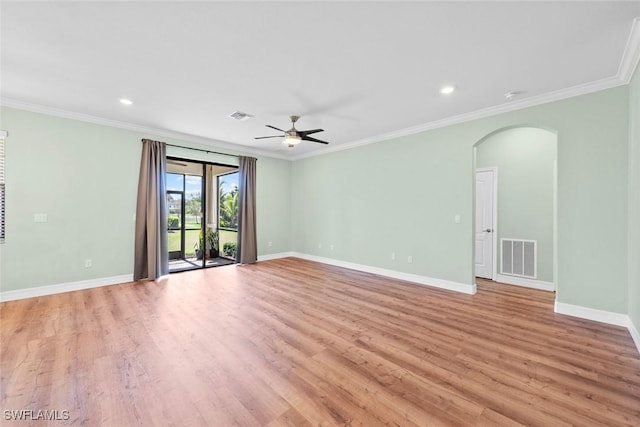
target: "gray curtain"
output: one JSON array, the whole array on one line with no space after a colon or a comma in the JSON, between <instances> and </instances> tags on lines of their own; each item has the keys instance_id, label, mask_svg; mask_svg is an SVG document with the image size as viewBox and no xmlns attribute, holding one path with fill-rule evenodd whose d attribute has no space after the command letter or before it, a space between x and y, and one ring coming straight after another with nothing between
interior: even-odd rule
<instances>
[{"instance_id":1,"label":"gray curtain","mask_svg":"<svg viewBox=\"0 0 640 427\"><path fill-rule=\"evenodd\" d=\"M166 191L166 145L161 142L143 139L143 144L140 169L136 215L135 243L134 280L149 279L153 280L168 273L167 220Z\"/></svg>"},{"instance_id":2,"label":"gray curtain","mask_svg":"<svg viewBox=\"0 0 640 427\"><path fill-rule=\"evenodd\" d=\"M238 246L237 251L238 257L237 261L244 264L257 262L256 216L256 208L255 204L256 196L256 158L241 156L239 159L239 192L238 215Z\"/></svg>"}]
</instances>

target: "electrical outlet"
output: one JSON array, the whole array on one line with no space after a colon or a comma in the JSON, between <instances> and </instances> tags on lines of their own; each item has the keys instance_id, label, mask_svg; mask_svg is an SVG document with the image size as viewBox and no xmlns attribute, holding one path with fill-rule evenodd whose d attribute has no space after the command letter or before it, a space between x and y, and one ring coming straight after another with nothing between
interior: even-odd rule
<instances>
[{"instance_id":1,"label":"electrical outlet","mask_svg":"<svg viewBox=\"0 0 640 427\"><path fill-rule=\"evenodd\" d=\"M392 252L391 255L391 260L395 260L396 259L396 255L395 252Z\"/></svg>"},{"instance_id":2,"label":"electrical outlet","mask_svg":"<svg viewBox=\"0 0 640 427\"><path fill-rule=\"evenodd\" d=\"M91 268L92 266L92 260L90 259L86 259L85 262L85 268Z\"/></svg>"},{"instance_id":3,"label":"electrical outlet","mask_svg":"<svg viewBox=\"0 0 640 427\"><path fill-rule=\"evenodd\" d=\"M318 243L318 249L322 249L322 243Z\"/></svg>"},{"instance_id":4,"label":"electrical outlet","mask_svg":"<svg viewBox=\"0 0 640 427\"><path fill-rule=\"evenodd\" d=\"M268 243L268 247L272 247L272 243L270 240Z\"/></svg>"},{"instance_id":5,"label":"electrical outlet","mask_svg":"<svg viewBox=\"0 0 640 427\"><path fill-rule=\"evenodd\" d=\"M413 261L413 257L412 256L408 256L407 262L410 263L414 262Z\"/></svg>"},{"instance_id":6,"label":"electrical outlet","mask_svg":"<svg viewBox=\"0 0 640 427\"><path fill-rule=\"evenodd\" d=\"M454 222L458 224L461 222L461 216L459 215L455 215L454 218Z\"/></svg>"},{"instance_id":7,"label":"electrical outlet","mask_svg":"<svg viewBox=\"0 0 640 427\"><path fill-rule=\"evenodd\" d=\"M334 244L330 245L330 250L333 251L334 249L334 245L332 245Z\"/></svg>"}]
</instances>

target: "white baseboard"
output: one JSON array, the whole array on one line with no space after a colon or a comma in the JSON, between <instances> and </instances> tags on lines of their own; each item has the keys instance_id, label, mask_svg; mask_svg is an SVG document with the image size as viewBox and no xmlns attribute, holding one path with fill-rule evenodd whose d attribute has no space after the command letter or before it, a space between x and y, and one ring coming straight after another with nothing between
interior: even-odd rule
<instances>
[{"instance_id":1,"label":"white baseboard","mask_svg":"<svg viewBox=\"0 0 640 427\"><path fill-rule=\"evenodd\" d=\"M8 291L0 292L0 302L10 301L61 293L92 288L117 284L131 282L133 281L133 274L124 275L101 278L58 284L30 288Z\"/></svg>"},{"instance_id":2,"label":"white baseboard","mask_svg":"<svg viewBox=\"0 0 640 427\"><path fill-rule=\"evenodd\" d=\"M561 303L556 300L554 306L554 312L580 318L618 326L626 327L629 331L632 338L639 353L640 353L640 335L637 329L627 314L618 313L601 310L580 306L563 303Z\"/></svg>"},{"instance_id":3,"label":"white baseboard","mask_svg":"<svg viewBox=\"0 0 640 427\"><path fill-rule=\"evenodd\" d=\"M550 282L507 275L496 274L495 281L502 283L525 287L542 290L549 291L555 291L555 287L554 283Z\"/></svg>"},{"instance_id":4,"label":"white baseboard","mask_svg":"<svg viewBox=\"0 0 640 427\"><path fill-rule=\"evenodd\" d=\"M556 299L554 306L554 312L575 317L586 319L618 326L628 327L630 323L629 317L625 314L612 312L564 303L558 302Z\"/></svg>"},{"instance_id":5,"label":"white baseboard","mask_svg":"<svg viewBox=\"0 0 640 427\"><path fill-rule=\"evenodd\" d=\"M262 261L266 261L276 259L289 257L293 257L294 256L294 252L280 252L282 253L277 253L264 255L260 255L256 258L258 262Z\"/></svg>"},{"instance_id":6,"label":"white baseboard","mask_svg":"<svg viewBox=\"0 0 640 427\"><path fill-rule=\"evenodd\" d=\"M344 261L296 252L292 252L289 256L291 256L313 261L340 267L369 273L415 283L422 285L430 286L472 295L476 293L476 285L465 284L451 281L392 270L375 267Z\"/></svg>"},{"instance_id":7,"label":"white baseboard","mask_svg":"<svg viewBox=\"0 0 640 427\"><path fill-rule=\"evenodd\" d=\"M634 323L631 320L631 318L629 318L629 323L628 327L629 331L639 353L640 353L640 334Z\"/></svg>"}]
</instances>

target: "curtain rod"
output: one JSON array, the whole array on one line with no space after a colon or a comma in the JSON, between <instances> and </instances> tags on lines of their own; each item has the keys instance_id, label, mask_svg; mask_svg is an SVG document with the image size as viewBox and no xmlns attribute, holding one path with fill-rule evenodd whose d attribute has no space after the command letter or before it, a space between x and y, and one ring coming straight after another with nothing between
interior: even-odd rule
<instances>
[{"instance_id":1,"label":"curtain rod","mask_svg":"<svg viewBox=\"0 0 640 427\"><path fill-rule=\"evenodd\" d=\"M238 158L241 156L235 155L233 155L225 153L213 151L202 149L193 148L176 145L166 143L165 145L168 146L178 148L191 150L204 152L208 154L217 154L234 157Z\"/></svg>"}]
</instances>

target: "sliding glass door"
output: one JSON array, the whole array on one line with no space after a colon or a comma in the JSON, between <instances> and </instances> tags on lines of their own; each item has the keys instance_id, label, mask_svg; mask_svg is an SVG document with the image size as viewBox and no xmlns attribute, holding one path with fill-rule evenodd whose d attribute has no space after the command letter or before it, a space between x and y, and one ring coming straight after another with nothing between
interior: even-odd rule
<instances>
[{"instance_id":1,"label":"sliding glass door","mask_svg":"<svg viewBox=\"0 0 640 427\"><path fill-rule=\"evenodd\" d=\"M201 238L204 226L203 221L203 203L202 199L203 189L203 169L202 164L172 161L167 161L170 172L166 174L168 215L167 219L168 247L170 266L170 271L198 268L203 266L203 255ZM182 166L185 171L175 170Z\"/></svg>"},{"instance_id":2,"label":"sliding glass door","mask_svg":"<svg viewBox=\"0 0 640 427\"><path fill-rule=\"evenodd\" d=\"M218 201L217 207L218 213L218 225L221 256L226 258L235 260L237 255L238 216L238 171L217 175Z\"/></svg>"},{"instance_id":3,"label":"sliding glass door","mask_svg":"<svg viewBox=\"0 0 640 427\"><path fill-rule=\"evenodd\" d=\"M169 268L171 272L235 263L237 249L237 215L238 189L237 166L221 165L174 158L168 158L166 179L168 212L167 221Z\"/></svg>"},{"instance_id":4,"label":"sliding glass door","mask_svg":"<svg viewBox=\"0 0 640 427\"><path fill-rule=\"evenodd\" d=\"M167 191L167 196L168 218L167 222L168 226L168 241L169 261L184 258L184 195L183 191L174 191Z\"/></svg>"}]
</instances>

